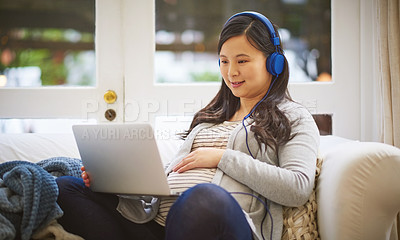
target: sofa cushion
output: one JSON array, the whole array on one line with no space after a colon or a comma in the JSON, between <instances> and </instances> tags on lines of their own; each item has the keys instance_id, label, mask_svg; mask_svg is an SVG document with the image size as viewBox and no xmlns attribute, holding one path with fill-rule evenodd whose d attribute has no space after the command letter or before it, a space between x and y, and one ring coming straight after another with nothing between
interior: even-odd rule
<instances>
[{"instance_id":1,"label":"sofa cushion","mask_svg":"<svg viewBox=\"0 0 400 240\"><path fill-rule=\"evenodd\" d=\"M80 156L74 139L72 134L50 134L26 133L18 134L0 134L0 163L15 160L24 160L36 163L41 160L61 156L75 158L79 158Z\"/></svg>"},{"instance_id":2,"label":"sofa cushion","mask_svg":"<svg viewBox=\"0 0 400 240\"><path fill-rule=\"evenodd\" d=\"M320 239L319 237L317 221L317 211L316 192L316 188L322 165L322 158L318 156L317 162L315 180L314 187L313 191L308 200L303 206L297 207L283 207L283 219L284 223L283 228L282 240L286 240L305 239L309 240Z\"/></svg>"}]
</instances>

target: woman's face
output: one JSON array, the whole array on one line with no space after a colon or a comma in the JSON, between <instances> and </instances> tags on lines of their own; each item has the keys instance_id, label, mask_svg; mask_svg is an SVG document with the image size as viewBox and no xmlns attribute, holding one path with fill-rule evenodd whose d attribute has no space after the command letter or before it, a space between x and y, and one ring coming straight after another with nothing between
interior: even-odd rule
<instances>
[{"instance_id":1,"label":"woman's face","mask_svg":"<svg viewBox=\"0 0 400 240\"><path fill-rule=\"evenodd\" d=\"M266 58L263 53L251 45L244 34L239 36L236 36L229 39L222 45L220 53L220 72L226 84L235 96L241 98L241 100L246 99L259 101L267 92L273 76L266 70Z\"/></svg>"}]
</instances>

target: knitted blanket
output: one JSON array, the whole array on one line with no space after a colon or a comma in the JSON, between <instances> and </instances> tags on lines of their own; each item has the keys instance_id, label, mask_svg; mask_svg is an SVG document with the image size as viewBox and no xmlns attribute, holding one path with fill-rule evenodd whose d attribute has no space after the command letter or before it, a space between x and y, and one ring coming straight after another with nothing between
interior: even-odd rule
<instances>
[{"instance_id":1,"label":"knitted blanket","mask_svg":"<svg viewBox=\"0 0 400 240\"><path fill-rule=\"evenodd\" d=\"M56 177L63 176L72 176L80 178L82 173L81 169L82 165L82 161L80 159L61 157L55 157L38 162L37 165L41 166L41 167L52 175Z\"/></svg>"},{"instance_id":2,"label":"knitted blanket","mask_svg":"<svg viewBox=\"0 0 400 240\"><path fill-rule=\"evenodd\" d=\"M79 160L67 158L54 158L41 161L37 164L25 161L11 161L0 164L0 239L16 239L28 240L34 232L45 227L53 220L61 217L63 213L56 202L58 195L58 188L53 175L58 176L65 175L80 176L77 170L82 165Z\"/></svg>"}]
</instances>

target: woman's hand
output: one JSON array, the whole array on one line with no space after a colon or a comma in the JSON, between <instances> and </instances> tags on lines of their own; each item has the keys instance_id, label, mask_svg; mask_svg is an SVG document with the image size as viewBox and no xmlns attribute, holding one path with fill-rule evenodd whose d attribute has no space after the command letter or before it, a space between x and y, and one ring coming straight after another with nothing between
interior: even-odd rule
<instances>
[{"instance_id":1,"label":"woman's hand","mask_svg":"<svg viewBox=\"0 0 400 240\"><path fill-rule=\"evenodd\" d=\"M222 156L225 151L224 149L208 148L199 148L194 151L190 153L177 164L173 169L174 173L175 172L181 173L191 169L198 168L215 168L217 167Z\"/></svg>"},{"instance_id":2,"label":"woman's hand","mask_svg":"<svg viewBox=\"0 0 400 240\"><path fill-rule=\"evenodd\" d=\"M82 177L86 187L90 187L90 182L89 177L86 171L85 172L85 168L83 165L81 168L82 172L81 177Z\"/></svg>"}]
</instances>

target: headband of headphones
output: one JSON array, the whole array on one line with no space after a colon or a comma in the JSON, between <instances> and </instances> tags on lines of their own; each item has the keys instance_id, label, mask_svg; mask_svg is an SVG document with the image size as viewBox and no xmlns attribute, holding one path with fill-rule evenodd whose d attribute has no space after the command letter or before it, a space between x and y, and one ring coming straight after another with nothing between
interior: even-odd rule
<instances>
[{"instance_id":1,"label":"headband of headphones","mask_svg":"<svg viewBox=\"0 0 400 240\"><path fill-rule=\"evenodd\" d=\"M232 19L239 16L247 16L258 19L259 20L264 24L268 31L271 37L271 41L275 47L275 52L271 54L271 55L267 57L266 66L267 69L269 73L270 73L274 76L278 76L282 73L284 68L285 60L284 56L278 50L278 46L280 46L280 40L274 29L274 28L271 22L263 15L259 13L251 11L246 11L244 12L238 13L234 15L228 19L224 26Z\"/></svg>"},{"instance_id":2,"label":"headband of headphones","mask_svg":"<svg viewBox=\"0 0 400 240\"><path fill-rule=\"evenodd\" d=\"M267 18L263 15L257 12L251 11L247 11L239 13L238 13L232 16L226 21L225 25L232 19L239 16L249 16L255 18L259 20L266 26L271 37L271 41L275 47L280 45L280 40L277 34L276 33L274 28L272 24L269 20L268 18Z\"/></svg>"}]
</instances>

